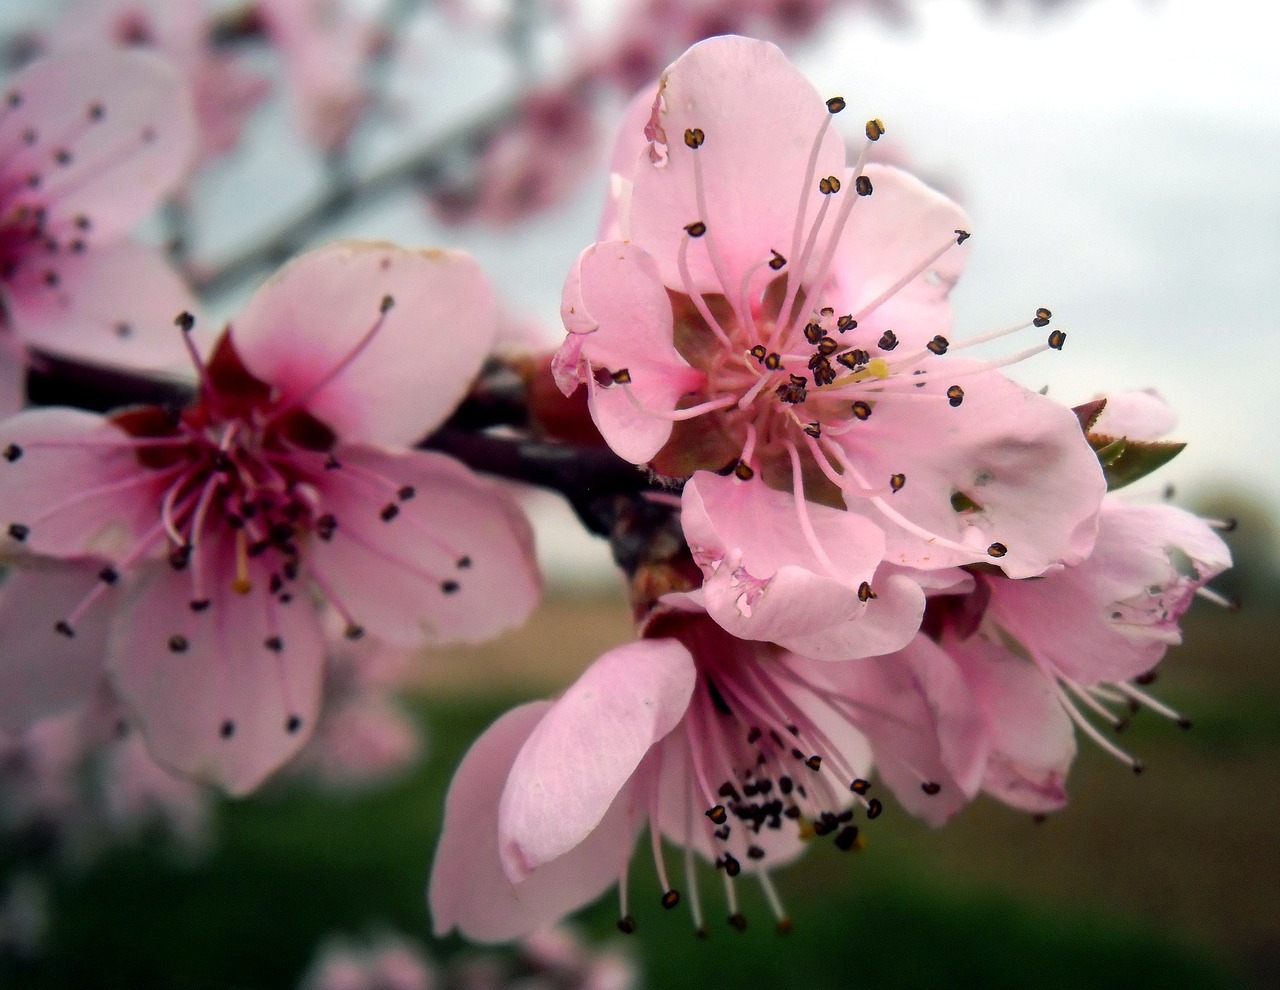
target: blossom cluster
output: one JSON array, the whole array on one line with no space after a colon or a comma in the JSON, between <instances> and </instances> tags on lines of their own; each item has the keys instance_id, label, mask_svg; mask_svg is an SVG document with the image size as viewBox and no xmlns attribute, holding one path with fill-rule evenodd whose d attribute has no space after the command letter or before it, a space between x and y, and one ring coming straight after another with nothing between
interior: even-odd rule
<instances>
[{"instance_id":1,"label":"blossom cluster","mask_svg":"<svg viewBox=\"0 0 1280 990\"><path fill-rule=\"evenodd\" d=\"M847 100L819 94L771 43L726 34L694 45L630 102L615 146L601 230L567 274L561 310L566 336L553 355L493 356L507 317L479 263L461 251L353 239L319 247L284 264L221 329L211 330L194 293L162 253L129 240L131 228L190 180L192 165L229 144L227 116L257 98L242 68L205 52L176 71L162 53L189 50L203 28L147 7L112 10L111 29L150 48L47 56L11 79L0 99L0 444L0 746L78 766L86 749L130 747L118 794L173 817L199 818L203 784L247 795L284 766L347 785L394 771L422 747L388 693L413 678L411 653L431 644L484 641L524 622L541 595L532 537L517 491L482 472L556 488L612 546L627 579L638 638L603 654L554 700L527 702L502 716L473 745L452 779L428 894L436 930L490 942L526 937L620 884L620 929L633 931L626 865L646 829L665 909L687 902L695 930L707 929L698 860L723 874L728 922L743 928L735 878L754 877L783 930L791 923L769 873L824 836L841 850L860 849L886 789L904 810L941 826L981 792L1034 815L1062 808L1078 730L1133 768L1142 765L1098 730L1141 707L1187 722L1143 689L1192 600L1231 560L1214 524L1167 504L1141 505L1113 492L1173 458L1172 414L1152 392L1111 395L1072 407L1015 383L1004 370L1067 341L1046 307L989 334L955 337L948 294L963 272L972 223L958 204L872 152L888 129L872 117L851 155L837 125ZM345 143L367 98L352 81L377 32L316 20L310 4L261 3L255 28L275 38L310 105L303 124L329 152ZM23 374L62 361L126 382L110 408L23 407ZM587 130L561 100L532 98L529 121L580 148ZM520 382L515 408L467 417L494 366ZM1035 334L1037 342L993 359L965 356L970 347ZM680 850L682 880L672 882L664 842Z\"/></svg>"}]
</instances>

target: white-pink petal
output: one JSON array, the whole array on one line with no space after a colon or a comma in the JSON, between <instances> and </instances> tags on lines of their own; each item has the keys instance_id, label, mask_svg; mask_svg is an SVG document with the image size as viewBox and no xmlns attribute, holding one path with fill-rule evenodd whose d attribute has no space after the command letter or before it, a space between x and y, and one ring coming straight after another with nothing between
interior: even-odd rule
<instances>
[{"instance_id":1,"label":"white-pink petal","mask_svg":"<svg viewBox=\"0 0 1280 990\"><path fill-rule=\"evenodd\" d=\"M580 845L599 824L648 751L677 725L687 709L697 675L689 650L675 640L657 639L627 644L604 653L552 706L531 733L515 759L499 805L498 820L499 851L506 876L516 883Z\"/></svg>"}]
</instances>

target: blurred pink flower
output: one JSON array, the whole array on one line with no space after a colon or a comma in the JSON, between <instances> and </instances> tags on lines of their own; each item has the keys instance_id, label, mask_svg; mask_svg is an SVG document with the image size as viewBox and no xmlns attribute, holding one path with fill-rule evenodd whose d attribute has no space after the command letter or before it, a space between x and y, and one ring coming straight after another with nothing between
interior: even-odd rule
<instances>
[{"instance_id":1,"label":"blurred pink flower","mask_svg":"<svg viewBox=\"0 0 1280 990\"><path fill-rule=\"evenodd\" d=\"M730 923L742 926L733 880L743 870L755 875L783 928L789 924L766 870L796 858L812 835L828 835L845 851L859 846L854 804L876 818L881 802L867 797L872 745L882 748L886 774L914 784L916 808L936 804L947 815L976 792L986 755L986 731L954 666L934 644L920 638L892 661L817 662L767 644L733 639L683 596L672 596L650 616L645 639L604 653L556 702L536 702L514 709L489 728L466 755L451 785L429 893L437 935L455 928L474 940L499 942L534 930L595 898L616 881L621 884L621 929L632 930L625 877L636 834L648 822L664 907L674 907L683 897L669 880L659 839L663 836L684 850L685 885L696 928L704 925L693 855L714 862L725 875Z\"/></svg>"},{"instance_id":2,"label":"blurred pink flower","mask_svg":"<svg viewBox=\"0 0 1280 990\"><path fill-rule=\"evenodd\" d=\"M176 72L155 55L102 49L35 62L10 80L0 96L0 334L1 351L20 355L27 346L84 360L150 370L174 368L185 354L170 325L174 312L193 306L191 294L157 251L123 240L125 234L183 180L190 165L194 132L188 94ZM0 375L11 383L0 389L0 404L12 406L16 370L1 356L7 367Z\"/></svg>"},{"instance_id":3,"label":"blurred pink flower","mask_svg":"<svg viewBox=\"0 0 1280 990\"><path fill-rule=\"evenodd\" d=\"M67 608L45 634L52 648L60 636L103 648L115 685L135 713L154 755L166 764L243 794L300 748L315 727L321 696L325 639L311 597L317 593L343 617L349 636L371 633L395 646L485 638L524 619L540 592L527 523L509 496L445 456L406 448L439 424L460 400L488 350L498 319L490 285L469 256L437 250L411 251L380 243L350 242L319 249L292 262L257 293L223 336L207 364L199 359L200 400L177 416L145 407L103 417L64 408L26 412L0 425L0 518L8 520L5 552L97 560L97 582L71 607L60 584L32 614ZM0 707L33 715L52 703L42 685L51 675L39 651L3 654L7 685L36 686ZM105 646L98 627L111 612Z\"/></svg>"}]
</instances>

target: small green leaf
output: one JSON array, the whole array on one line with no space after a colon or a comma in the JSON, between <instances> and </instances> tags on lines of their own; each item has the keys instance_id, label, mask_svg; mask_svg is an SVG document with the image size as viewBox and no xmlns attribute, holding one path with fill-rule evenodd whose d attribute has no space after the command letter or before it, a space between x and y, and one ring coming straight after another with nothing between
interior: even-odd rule
<instances>
[{"instance_id":1,"label":"small green leaf","mask_svg":"<svg viewBox=\"0 0 1280 990\"><path fill-rule=\"evenodd\" d=\"M1121 488L1145 477L1173 459L1185 447L1185 443L1175 442L1141 441L1089 433L1086 438L1099 457L1110 492Z\"/></svg>"}]
</instances>

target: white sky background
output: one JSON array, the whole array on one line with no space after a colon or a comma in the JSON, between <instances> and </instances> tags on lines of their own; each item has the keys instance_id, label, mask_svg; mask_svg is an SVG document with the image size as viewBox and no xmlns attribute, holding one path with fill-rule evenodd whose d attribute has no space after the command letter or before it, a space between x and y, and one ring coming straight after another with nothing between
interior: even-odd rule
<instances>
[{"instance_id":1,"label":"white sky background","mask_svg":"<svg viewBox=\"0 0 1280 990\"><path fill-rule=\"evenodd\" d=\"M1009 373L1072 404L1106 391L1154 386L1174 405L1188 449L1157 477L1176 484L1184 496L1229 485L1280 510L1280 462L1270 442L1280 418L1274 326L1280 307L1280 71L1272 29L1256 0L1076 0L1050 16L1022 12L990 17L978 0L929 0L917 4L913 29L894 28L855 9L828 23L818 37L793 53L823 95L844 94L850 107L838 120L856 138L866 117L878 116L921 173L945 181L972 214L969 268L955 292L956 338L1013 323L1044 304L1069 336L1064 352L1041 355ZM426 221L413 196L358 215L336 233L455 245L475 252L511 308L538 317L555 337L561 281L579 250L593 239L604 185L601 175L559 214L500 229L439 228ZM289 137L289 122L278 112L256 120L254 154L202 181L197 252L224 253L305 200L321 180L314 156ZM399 91L412 121L378 144L383 151L410 131L435 132L509 91L512 76L492 46L427 21L412 37L413 86ZM561 512L540 523L541 548L553 577L611 581L607 552ZM38 0L0 0L0 27L47 15ZM1039 341L1029 334L1001 343L1005 352ZM601 3L581 0L597 20Z\"/></svg>"}]
</instances>

